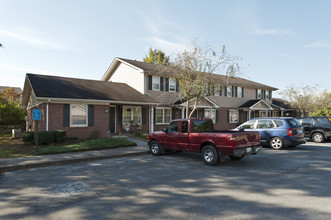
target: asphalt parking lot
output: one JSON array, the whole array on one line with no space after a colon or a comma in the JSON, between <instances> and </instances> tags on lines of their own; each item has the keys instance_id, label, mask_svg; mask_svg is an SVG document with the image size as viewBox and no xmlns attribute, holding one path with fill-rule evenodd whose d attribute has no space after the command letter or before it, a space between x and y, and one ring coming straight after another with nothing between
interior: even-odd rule
<instances>
[{"instance_id":1,"label":"asphalt parking lot","mask_svg":"<svg viewBox=\"0 0 331 220\"><path fill-rule=\"evenodd\" d=\"M23 170L6 173L0 185L0 219L179 219L331 219L331 142L320 144L310 142L292 149L288 149L277 151L264 147L257 155L250 155L242 160L238 161L227 160L214 167L204 165L200 155L191 153L172 153L159 157L145 155L133 157L119 158L60 166Z\"/></svg>"}]
</instances>

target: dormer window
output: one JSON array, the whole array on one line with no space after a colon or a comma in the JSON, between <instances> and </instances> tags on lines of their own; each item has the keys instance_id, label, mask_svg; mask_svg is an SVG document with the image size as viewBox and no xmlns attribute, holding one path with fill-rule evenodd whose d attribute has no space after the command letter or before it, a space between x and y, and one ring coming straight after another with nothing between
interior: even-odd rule
<instances>
[{"instance_id":1,"label":"dormer window","mask_svg":"<svg viewBox=\"0 0 331 220\"><path fill-rule=\"evenodd\" d=\"M160 77L158 76L153 76L152 79L152 87L153 85L152 89L154 90L158 90L159 92L160 88Z\"/></svg>"},{"instance_id":2,"label":"dormer window","mask_svg":"<svg viewBox=\"0 0 331 220\"><path fill-rule=\"evenodd\" d=\"M169 81L169 91L174 91L175 93L176 89L176 79L170 78Z\"/></svg>"}]
</instances>

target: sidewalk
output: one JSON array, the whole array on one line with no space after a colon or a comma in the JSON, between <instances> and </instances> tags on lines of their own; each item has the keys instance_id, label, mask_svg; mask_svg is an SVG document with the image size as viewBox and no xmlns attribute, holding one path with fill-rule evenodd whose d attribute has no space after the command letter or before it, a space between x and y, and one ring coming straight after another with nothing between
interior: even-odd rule
<instances>
[{"instance_id":1,"label":"sidewalk","mask_svg":"<svg viewBox=\"0 0 331 220\"><path fill-rule=\"evenodd\" d=\"M24 169L43 167L54 165L60 165L81 162L91 161L98 160L131 156L135 156L139 155L148 154L149 150L146 142L130 137L122 136L116 138L124 138L128 139L137 143L137 146L131 147L123 147L104 150L88 151L69 153L57 154L37 156L19 157L12 158L6 159L0 159L0 177L2 172L6 172Z\"/></svg>"}]
</instances>

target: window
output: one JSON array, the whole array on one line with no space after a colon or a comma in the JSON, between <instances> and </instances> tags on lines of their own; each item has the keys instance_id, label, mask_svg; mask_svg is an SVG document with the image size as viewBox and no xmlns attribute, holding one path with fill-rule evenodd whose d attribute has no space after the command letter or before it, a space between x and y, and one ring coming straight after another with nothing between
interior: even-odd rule
<instances>
[{"instance_id":1,"label":"window","mask_svg":"<svg viewBox=\"0 0 331 220\"><path fill-rule=\"evenodd\" d=\"M259 111L259 118L262 118L267 117L267 112L265 111Z\"/></svg>"},{"instance_id":2,"label":"window","mask_svg":"<svg viewBox=\"0 0 331 220\"><path fill-rule=\"evenodd\" d=\"M279 117L279 111L272 111L272 117Z\"/></svg>"},{"instance_id":3,"label":"window","mask_svg":"<svg viewBox=\"0 0 331 220\"><path fill-rule=\"evenodd\" d=\"M70 107L70 124L72 127L87 126L87 105L75 104L71 104Z\"/></svg>"},{"instance_id":4,"label":"window","mask_svg":"<svg viewBox=\"0 0 331 220\"><path fill-rule=\"evenodd\" d=\"M187 133L188 131L188 121L184 121L182 122L181 133Z\"/></svg>"},{"instance_id":5,"label":"window","mask_svg":"<svg viewBox=\"0 0 331 220\"><path fill-rule=\"evenodd\" d=\"M243 98L243 88L241 87L237 87L237 97L242 98Z\"/></svg>"},{"instance_id":6,"label":"window","mask_svg":"<svg viewBox=\"0 0 331 220\"><path fill-rule=\"evenodd\" d=\"M169 91L176 91L176 79L174 79L170 78L169 81Z\"/></svg>"},{"instance_id":7,"label":"window","mask_svg":"<svg viewBox=\"0 0 331 220\"><path fill-rule=\"evenodd\" d=\"M200 132L213 131L214 129L213 124L211 120L193 120L195 121L191 121L191 131L194 132Z\"/></svg>"},{"instance_id":8,"label":"window","mask_svg":"<svg viewBox=\"0 0 331 220\"><path fill-rule=\"evenodd\" d=\"M153 76L152 79L152 89L155 90L160 90L160 77L157 76Z\"/></svg>"},{"instance_id":9,"label":"window","mask_svg":"<svg viewBox=\"0 0 331 220\"><path fill-rule=\"evenodd\" d=\"M130 123L140 124L141 122L142 113L141 112L141 107L137 106L138 107L128 106L123 106L123 123L126 124L132 124Z\"/></svg>"},{"instance_id":10,"label":"window","mask_svg":"<svg viewBox=\"0 0 331 220\"><path fill-rule=\"evenodd\" d=\"M169 123L168 129L169 134L170 133L174 133L179 131L179 121L176 121L172 122L170 125Z\"/></svg>"},{"instance_id":11,"label":"window","mask_svg":"<svg viewBox=\"0 0 331 220\"><path fill-rule=\"evenodd\" d=\"M276 127L280 127L284 125L284 122L280 120L274 120L274 121L276 125Z\"/></svg>"},{"instance_id":12,"label":"window","mask_svg":"<svg viewBox=\"0 0 331 220\"><path fill-rule=\"evenodd\" d=\"M297 120L303 125L313 125L314 123L313 119L311 118L302 118Z\"/></svg>"},{"instance_id":13,"label":"window","mask_svg":"<svg viewBox=\"0 0 331 220\"><path fill-rule=\"evenodd\" d=\"M166 124L170 123L171 119L171 109L169 108L156 108L156 124Z\"/></svg>"},{"instance_id":14,"label":"window","mask_svg":"<svg viewBox=\"0 0 331 220\"><path fill-rule=\"evenodd\" d=\"M270 99L270 92L271 91L267 90L265 92L265 99Z\"/></svg>"},{"instance_id":15,"label":"window","mask_svg":"<svg viewBox=\"0 0 331 220\"><path fill-rule=\"evenodd\" d=\"M240 128L243 129L254 129L254 127L256 120L250 120L252 121L248 121L241 125Z\"/></svg>"},{"instance_id":16,"label":"window","mask_svg":"<svg viewBox=\"0 0 331 220\"><path fill-rule=\"evenodd\" d=\"M216 89L215 88L214 95L217 96L221 96L222 94L222 86L220 85L215 85Z\"/></svg>"},{"instance_id":17,"label":"window","mask_svg":"<svg viewBox=\"0 0 331 220\"><path fill-rule=\"evenodd\" d=\"M239 111L237 110L229 110L229 123L238 123L239 121Z\"/></svg>"},{"instance_id":18,"label":"window","mask_svg":"<svg viewBox=\"0 0 331 220\"><path fill-rule=\"evenodd\" d=\"M258 120L257 127L257 129L264 129L273 128L275 127L272 121L273 120Z\"/></svg>"},{"instance_id":19,"label":"window","mask_svg":"<svg viewBox=\"0 0 331 220\"><path fill-rule=\"evenodd\" d=\"M261 89L257 89L257 97L255 98L259 99L262 99L262 90Z\"/></svg>"},{"instance_id":20,"label":"window","mask_svg":"<svg viewBox=\"0 0 331 220\"><path fill-rule=\"evenodd\" d=\"M204 109L204 118L211 118L213 121L213 123L216 123L216 109Z\"/></svg>"},{"instance_id":21,"label":"window","mask_svg":"<svg viewBox=\"0 0 331 220\"><path fill-rule=\"evenodd\" d=\"M233 94L232 87L233 86L227 86L226 89L227 95L225 96L230 97L234 96L231 94Z\"/></svg>"}]
</instances>

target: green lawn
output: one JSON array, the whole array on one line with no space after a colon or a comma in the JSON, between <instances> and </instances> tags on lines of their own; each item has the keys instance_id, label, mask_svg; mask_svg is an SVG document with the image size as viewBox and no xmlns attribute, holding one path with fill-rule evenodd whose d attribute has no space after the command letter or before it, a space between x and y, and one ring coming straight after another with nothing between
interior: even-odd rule
<instances>
[{"instance_id":1,"label":"green lawn","mask_svg":"<svg viewBox=\"0 0 331 220\"><path fill-rule=\"evenodd\" d=\"M35 153L39 155L47 154L66 153L71 152L84 151L93 150L108 149L112 148L121 147L136 146L136 143L133 142L125 139L115 138L104 138L102 139L90 140L74 144L69 145L57 146L39 146L39 150Z\"/></svg>"}]
</instances>

